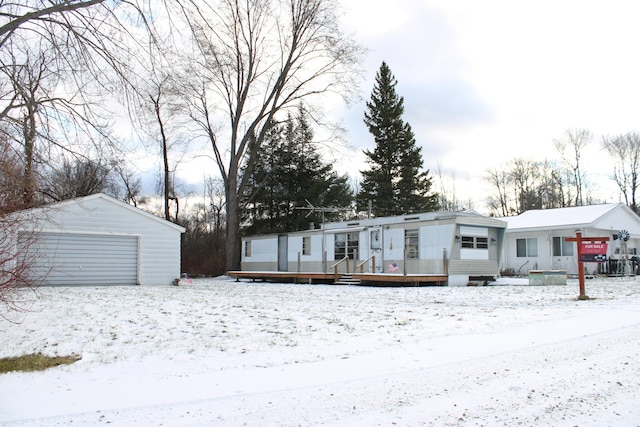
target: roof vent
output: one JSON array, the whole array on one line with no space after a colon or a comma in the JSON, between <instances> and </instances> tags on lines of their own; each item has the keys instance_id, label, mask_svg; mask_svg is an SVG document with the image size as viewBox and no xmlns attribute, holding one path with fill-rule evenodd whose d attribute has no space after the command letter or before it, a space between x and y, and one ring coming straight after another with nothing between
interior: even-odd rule
<instances>
[{"instance_id":1,"label":"roof vent","mask_svg":"<svg viewBox=\"0 0 640 427\"><path fill-rule=\"evenodd\" d=\"M416 217L407 217L403 219L406 221L418 220L421 218L418 216L414 216Z\"/></svg>"}]
</instances>

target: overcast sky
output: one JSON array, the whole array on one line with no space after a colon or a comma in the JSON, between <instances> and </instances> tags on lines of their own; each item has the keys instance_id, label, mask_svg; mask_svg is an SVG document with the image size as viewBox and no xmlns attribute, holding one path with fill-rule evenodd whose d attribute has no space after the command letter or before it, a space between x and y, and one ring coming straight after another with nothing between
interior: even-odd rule
<instances>
[{"instance_id":1,"label":"overcast sky","mask_svg":"<svg viewBox=\"0 0 640 427\"><path fill-rule=\"evenodd\" d=\"M434 173L439 166L456 174L458 198L472 199L476 208L482 212L487 189L480 181L484 171L521 156L537 160L558 157L552 142L568 128L587 128L595 135L584 163L599 190L595 196L618 202L618 194L609 178L612 166L601 147L602 136L625 133L640 128L640 25L640 1L540 1L530 2L502 0L395 0L392 7L388 0L345 0L345 31L370 50L365 61L366 78L362 86L363 101L345 112L344 122L349 132L349 141L357 147L373 149L373 140L363 123L364 101L370 97L376 73L384 59L398 80L396 90L405 100L405 120L412 125L418 144L422 146L425 166Z\"/></svg>"},{"instance_id":2,"label":"overcast sky","mask_svg":"<svg viewBox=\"0 0 640 427\"><path fill-rule=\"evenodd\" d=\"M486 214L486 198L492 189L481 180L487 169L499 168L519 156L535 160L560 159L552 144L567 129L586 128L594 134L593 141L582 162L593 186L593 197L605 202L620 202L616 186L609 178L614 166L601 147L602 137L640 129L640 2L633 0L540 0L534 1L490 0L342 0L344 9L343 30L369 50L363 63L364 80L361 86L362 101L348 108L330 108L347 129L347 142L356 148L353 152L338 153L335 165L342 172L348 171L353 177L365 167L363 149L373 150L374 143L363 122L366 100L370 98L376 74L383 60L387 62L398 82L396 89L405 102L404 120L412 126L427 168L434 177L439 168L454 175L457 199L471 202L470 207ZM184 159L178 173L190 184L201 186L203 179L215 170L210 157Z\"/></svg>"}]
</instances>

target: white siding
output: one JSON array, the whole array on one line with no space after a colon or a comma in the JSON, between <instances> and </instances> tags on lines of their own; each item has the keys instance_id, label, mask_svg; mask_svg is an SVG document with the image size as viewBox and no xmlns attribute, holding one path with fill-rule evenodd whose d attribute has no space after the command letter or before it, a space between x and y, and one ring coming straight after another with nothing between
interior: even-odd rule
<instances>
[{"instance_id":1,"label":"white siding","mask_svg":"<svg viewBox=\"0 0 640 427\"><path fill-rule=\"evenodd\" d=\"M604 216L595 221L592 225L595 228L603 230L609 230L609 232L604 234L606 236L611 236L619 231L623 229L629 231L632 237L640 237L640 221L636 215L624 206L621 205L613 209Z\"/></svg>"},{"instance_id":2,"label":"white siding","mask_svg":"<svg viewBox=\"0 0 640 427\"><path fill-rule=\"evenodd\" d=\"M37 224L36 231L57 232L91 233L105 235L109 234L139 236L139 285L164 285L171 284L173 280L180 277L180 239L183 228L163 220L141 210L103 195L93 195L85 198L64 202L54 206L35 210L31 214Z\"/></svg>"},{"instance_id":3,"label":"white siding","mask_svg":"<svg viewBox=\"0 0 640 427\"><path fill-rule=\"evenodd\" d=\"M246 257L243 250L243 261L252 262L277 262L278 258L278 239L277 235L272 237L264 238L257 238L247 239L245 243L250 241L251 249L251 255Z\"/></svg>"},{"instance_id":4,"label":"white siding","mask_svg":"<svg viewBox=\"0 0 640 427\"><path fill-rule=\"evenodd\" d=\"M484 227L466 226L460 226L460 234L462 235L473 236L488 236L488 228Z\"/></svg>"},{"instance_id":5,"label":"white siding","mask_svg":"<svg viewBox=\"0 0 640 427\"><path fill-rule=\"evenodd\" d=\"M384 230L383 235L383 252L385 261L390 260L404 260L404 228L393 228Z\"/></svg>"},{"instance_id":6,"label":"white siding","mask_svg":"<svg viewBox=\"0 0 640 427\"><path fill-rule=\"evenodd\" d=\"M529 270L542 269L551 269L551 264L547 241L549 232L526 232L524 233L508 233L505 238L504 251L505 255L503 259L505 259L506 267L514 270L516 274L527 274ZM517 239L528 239L526 238L536 239L538 252L537 256L517 257Z\"/></svg>"},{"instance_id":7,"label":"white siding","mask_svg":"<svg viewBox=\"0 0 640 427\"><path fill-rule=\"evenodd\" d=\"M448 255L451 253L451 247L455 228L455 224L445 224L447 225L427 226L420 227L420 259L442 259L443 255L443 249L446 249Z\"/></svg>"}]
</instances>

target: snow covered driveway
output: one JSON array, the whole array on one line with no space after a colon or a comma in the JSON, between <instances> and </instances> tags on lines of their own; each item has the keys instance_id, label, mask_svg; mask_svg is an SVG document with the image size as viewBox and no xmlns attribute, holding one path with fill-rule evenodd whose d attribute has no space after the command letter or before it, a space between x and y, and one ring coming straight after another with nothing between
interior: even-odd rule
<instances>
[{"instance_id":1,"label":"snow covered driveway","mask_svg":"<svg viewBox=\"0 0 640 427\"><path fill-rule=\"evenodd\" d=\"M19 325L0 320L0 357L39 352L54 355L81 354L81 362L36 373L0 374L0 424L10 426L94 425L185 426L201 425L298 426L328 425L343 426L476 426L521 425L640 426L640 280L615 279L587 281L586 290L592 301L576 301L579 286L573 280L566 286L540 287L522 286L387 288L249 283L212 278L177 287L41 288L31 300L30 311L19 316Z\"/></svg>"}]
</instances>

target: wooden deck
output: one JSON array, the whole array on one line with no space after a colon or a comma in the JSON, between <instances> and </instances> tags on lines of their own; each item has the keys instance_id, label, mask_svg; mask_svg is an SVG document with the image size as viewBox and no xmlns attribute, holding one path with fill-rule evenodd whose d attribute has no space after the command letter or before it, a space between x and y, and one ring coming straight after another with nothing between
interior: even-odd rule
<instances>
[{"instance_id":1,"label":"wooden deck","mask_svg":"<svg viewBox=\"0 0 640 427\"><path fill-rule=\"evenodd\" d=\"M447 285L448 276L443 274L408 274L376 273L352 273L350 276L356 281L352 285L377 286L420 286ZM246 279L256 281L286 282L314 284L313 283L335 284L336 281L334 273L308 272L284 272L262 271L230 271L226 274L237 279ZM338 278L343 277L344 273L340 273Z\"/></svg>"}]
</instances>

